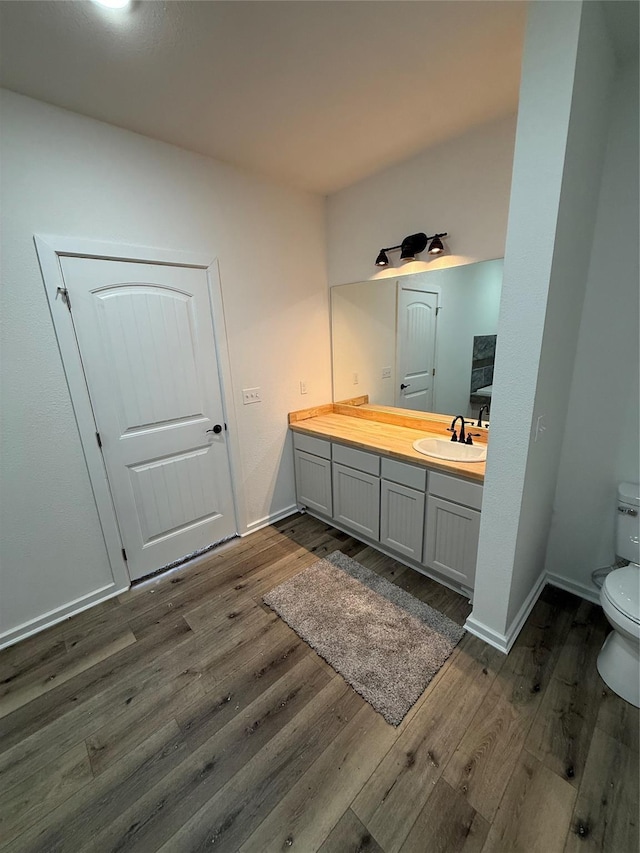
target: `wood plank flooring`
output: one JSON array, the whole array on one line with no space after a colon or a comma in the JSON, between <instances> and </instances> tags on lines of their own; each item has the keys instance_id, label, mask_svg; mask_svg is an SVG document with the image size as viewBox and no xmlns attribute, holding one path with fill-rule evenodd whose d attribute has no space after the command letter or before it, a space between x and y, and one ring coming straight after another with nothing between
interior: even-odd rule
<instances>
[{"instance_id":1,"label":"wood plank flooring","mask_svg":"<svg viewBox=\"0 0 640 853\"><path fill-rule=\"evenodd\" d=\"M596 672L596 656L609 628L600 608L547 587L508 658L467 634L399 727L391 727L261 601L265 591L338 548L462 624L471 607L465 599L310 516L297 515L225 546L200 561L145 584L0 653L0 850L10 853L129 853L189 853L206 850L252 853L293 850L302 853L575 853L638 853L638 712L607 689Z\"/></svg>"}]
</instances>

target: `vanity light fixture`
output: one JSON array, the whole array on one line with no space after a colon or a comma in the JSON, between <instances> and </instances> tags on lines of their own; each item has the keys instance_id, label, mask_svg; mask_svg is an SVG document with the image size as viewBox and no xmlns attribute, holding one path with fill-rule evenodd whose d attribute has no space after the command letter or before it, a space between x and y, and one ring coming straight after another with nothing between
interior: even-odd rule
<instances>
[{"instance_id":1,"label":"vanity light fixture","mask_svg":"<svg viewBox=\"0 0 640 853\"><path fill-rule=\"evenodd\" d=\"M429 250L429 254L436 255L444 252L444 247L440 238L447 236L447 232L438 233L428 237L423 231L404 238L401 244L394 246L381 249L375 261L375 265L381 267L388 266L390 262L386 252L401 249L400 260L412 260L426 248L428 242L432 241Z\"/></svg>"}]
</instances>

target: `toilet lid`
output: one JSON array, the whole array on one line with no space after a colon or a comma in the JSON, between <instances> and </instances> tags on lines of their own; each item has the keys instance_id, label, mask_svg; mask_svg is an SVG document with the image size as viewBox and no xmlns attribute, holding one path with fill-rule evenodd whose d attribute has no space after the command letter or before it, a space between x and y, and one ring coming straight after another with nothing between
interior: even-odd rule
<instances>
[{"instance_id":1,"label":"toilet lid","mask_svg":"<svg viewBox=\"0 0 640 853\"><path fill-rule=\"evenodd\" d=\"M640 568L636 564L612 571L606 578L603 589L606 596L614 607L634 622L640 623Z\"/></svg>"}]
</instances>

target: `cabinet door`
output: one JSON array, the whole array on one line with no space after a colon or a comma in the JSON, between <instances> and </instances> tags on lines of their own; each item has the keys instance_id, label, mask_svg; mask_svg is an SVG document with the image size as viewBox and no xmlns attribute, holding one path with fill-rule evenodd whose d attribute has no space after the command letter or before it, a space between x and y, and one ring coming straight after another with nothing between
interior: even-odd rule
<instances>
[{"instance_id":1,"label":"cabinet door","mask_svg":"<svg viewBox=\"0 0 640 853\"><path fill-rule=\"evenodd\" d=\"M414 489L388 481L381 480L381 505L380 542L390 548L419 562L422 558L423 540L425 494Z\"/></svg>"},{"instance_id":2,"label":"cabinet door","mask_svg":"<svg viewBox=\"0 0 640 853\"><path fill-rule=\"evenodd\" d=\"M331 517L332 513L331 465L329 460L308 453L300 450L294 450L297 503L324 515Z\"/></svg>"},{"instance_id":3,"label":"cabinet door","mask_svg":"<svg viewBox=\"0 0 640 853\"><path fill-rule=\"evenodd\" d=\"M379 541L380 495L380 479L374 475L359 471L334 462L333 467L333 502L334 512L333 516L336 521L376 541Z\"/></svg>"},{"instance_id":4,"label":"cabinet door","mask_svg":"<svg viewBox=\"0 0 640 853\"><path fill-rule=\"evenodd\" d=\"M424 559L425 565L451 578L466 587L473 588L474 582L481 512L429 495L427 501Z\"/></svg>"}]
</instances>

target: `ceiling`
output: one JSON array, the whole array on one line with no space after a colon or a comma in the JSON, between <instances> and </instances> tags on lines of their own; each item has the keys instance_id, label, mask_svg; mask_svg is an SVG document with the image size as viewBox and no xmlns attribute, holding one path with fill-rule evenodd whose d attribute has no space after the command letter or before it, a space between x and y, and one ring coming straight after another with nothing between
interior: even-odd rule
<instances>
[{"instance_id":1,"label":"ceiling","mask_svg":"<svg viewBox=\"0 0 640 853\"><path fill-rule=\"evenodd\" d=\"M509 0L450 0L446 2L390 0L341 0L334 2L257 0L223 0L168 2L138 0L125 13L102 9L85 0L10 2L0 2L0 83L9 89L245 168L292 186L328 194L473 127L516 110L526 4Z\"/></svg>"}]
</instances>

